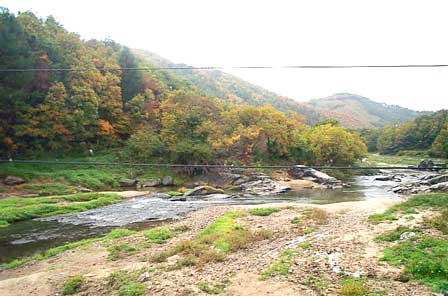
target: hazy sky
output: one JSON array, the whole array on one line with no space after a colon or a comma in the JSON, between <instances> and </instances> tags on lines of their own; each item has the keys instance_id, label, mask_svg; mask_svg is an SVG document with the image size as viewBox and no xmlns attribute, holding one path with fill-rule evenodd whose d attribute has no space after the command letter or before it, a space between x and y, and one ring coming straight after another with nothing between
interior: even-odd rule
<instances>
[{"instance_id":1,"label":"hazy sky","mask_svg":"<svg viewBox=\"0 0 448 296\"><path fill-rule=\"evenodd\" d=\"M113 1L1 0L0 5L8 8L13 12L31 10L40 16L52 15L69 30L79 33L83 39L108 37L127 46L149 50L171 60L196 66L289 65L393 64L448 64L448 40L446 31L448 27L448 1L398 0L349 1L341 0L286 1L276 0L267 1L193 0ZM421 110L434 110L448 107L448 68L438 69L339 69L315 70L234 70L230 72L244 79L286 96L301 101L322 97L339 92L350 92L366 96L374 100Z\"/></svg>"}]
</instances>

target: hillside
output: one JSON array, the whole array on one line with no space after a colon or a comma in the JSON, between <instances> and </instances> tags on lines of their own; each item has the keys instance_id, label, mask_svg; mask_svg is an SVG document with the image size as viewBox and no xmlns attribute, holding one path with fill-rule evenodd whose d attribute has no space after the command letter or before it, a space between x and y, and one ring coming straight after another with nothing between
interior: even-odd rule
<instances>
[{"instance_id":1,"label":"hillside","mask_svg":"<svg viewBox=\"0 0 448 296\"><path fill-rule=\"evenodd\" d=\"M382 103L375 102L365 97L348 93L340 93L323 98L311 100L308 103L327 117L339 120L343 126L359 129L360 128L369 128L382 127L389 124L402 122L414 119L423 113L394 105L389 105Z\"/></svg>"},{"instance_id":2,"label":"hillside","mask_svg":"<svg viewBox=\"0 0 448 296\"><path fill-rule=\"evenodd\" d=\"M301 103L289 98L282 96L258 86L245 81L230 74L217 70L185 70L171 70L176 74L195 86L203 94L216 97L227 103L234 104L252 105L256 106L271 105L277 109L284 112L295 112L303 116L306 124L313 124L322 119L322 115L311 106L305 103ZM156 54L143 50L134 49L133 52L138 57L152 65L162 67L189 66L184 64L176 64Z\"/></svg>"}]
</instances>

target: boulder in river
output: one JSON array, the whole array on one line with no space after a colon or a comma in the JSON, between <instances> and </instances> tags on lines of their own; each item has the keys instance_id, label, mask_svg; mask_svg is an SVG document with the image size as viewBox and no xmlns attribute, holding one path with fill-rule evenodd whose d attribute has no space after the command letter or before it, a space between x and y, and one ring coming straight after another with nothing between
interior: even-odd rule
<instances>
[{"instance_id":1,"label":"boulder in river","mask_svg":"<svg viewBox=\"0 0 448 296\"><path fill-rule=\"evenodd\" d=\"M174 180L172 176L164 176L161 181L162 185L165 186L170 186L174 185Z\"/></svg>"},{"instance_id":2,"label":"boulder in river","mask_svg":"<svg viewBox=\"0 0 448 296\"><path fill-rule=\"evenodd\" d=\"M445 175L439 175L435 177L431 178L428 180L426 181L431 184L436 184L446 182L448 182L448 174L443 174Z\"/></svg>"},{"instance_id":3,"label":"boulder in river","mask_svg":"<svg viewBox=\"0 0 448 296\"><path fill-rule=\"evenodd\" d=\"M162 180L158 178L156 179L148 179L140 180L139 184L141 188L152 187L156 187L161 185L162 184Z\"/></svg>"},{"instance_id":4,"label":"boulder in river","mask_svg":"<svg viewBox=\"0 0 448 296\"><path fill-rule=\"evenodd\" d=\"M402 180L398 178L394 175L381 175L383 176L379 176L375 177L374 181L400 181Z\"/></svg>"},{"instance_id":5,"label":"boulder in river","mask_svg":"<svg viewBox=\"0 0 448 296\"><path fill-rule=\"evenodd\" d=\"M153 193L151 196L151 197L165 199L170 199L171 197L172 196L166 193L163 193L159 192L157 193Z\"/></svg>"},{"instance_id":6,"label":"boulder in river","mask_svg":"<svg viewBox=\"0 0 448 296\"><path fill-rule=\"evenodd\" d=\"M272 180L268 178L263 178L257 180L251 181L241 184L241 190L245 193L247 193L257 195L267 195L283 193L291 189L289 186L282 185L279 183Z\"/></svg>"},{"instance_id":7,"label":"boulder in river","mask_svg":"<svg viewBox=\"0 0 448 296\"><path fill-rule=\"evenodd\" d=\"M188 199L184 196L172 196L174 197L170 197L169 200L170 201L185 201Z\"/></svg>"},{"instance_id":8,"label":"boulder in river","mask_svg":"<svg viewBox=\"0 0 448 296\"><path fill-rule=\"evenodd\" d=\"M440 183L430 186L429 189L431 191L439 191L448 192L448 182L444 182Z\"/></svg>"},{"instance_id":9,"label":"boulder in river","mask_svg":"<svg viewBox=\"0 0 448 296\"><path fill-rule=\"evenodd\" d=\"M204 185L205 186L199 186L192 189L184 194L186 196L201 196L219 193L224 193L222 189L218 189L213 187Z\"/></svg>"},{"instance_id":10,"label":"boulder in river","mask_svg":"<svg viewBox=\"0 0 448 296\"><path fill-rule=\"evenodd\" d=\"M13 176L8 176L4 179L3 183L10 186L19 185L25 183L25 180L19 177Z\"/></svg>"},{"instance_id":11,"label":"boulder in river","mask_svg":"<svg viewBox=\"0 0 448 296\"><path fill-rule=\"evenodd\" d=\"M131 179L123 178L118 181L118 182L121 188L122 187L132 187L136 186L136 185L138 181L137 179Z\"/></svg>"}]
</instances>

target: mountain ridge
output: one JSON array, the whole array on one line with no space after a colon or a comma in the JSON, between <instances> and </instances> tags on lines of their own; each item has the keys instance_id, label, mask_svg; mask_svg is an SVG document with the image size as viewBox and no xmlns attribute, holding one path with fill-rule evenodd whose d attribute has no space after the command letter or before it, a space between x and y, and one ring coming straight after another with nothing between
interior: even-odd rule
<instances>
[{"instance_id":1,"label":"mountain ridge","mask_svg":"<svg viewBox=\"0 0 448 296\"><path fill-rule=\"evenodd\" d=\"M227 103L259 106L264 105L271 105L277 109L286 113L294 112L304 117L304 122L311 125L325 119L333 118L338 120L343 126L356 129L367 128L379 128L387 125L411 120L425 113L394 105L376 102L366 97L346 92L334 94L330 96L302 102L283 96L230 74L219 70L177 69L172 71L180 77L196 87L203 94L216 97ZM133 54L155 66L164 67L191 67L183 63L175 63L155 53L141 49L132 49Z\"/></svg>"}]
</instances>

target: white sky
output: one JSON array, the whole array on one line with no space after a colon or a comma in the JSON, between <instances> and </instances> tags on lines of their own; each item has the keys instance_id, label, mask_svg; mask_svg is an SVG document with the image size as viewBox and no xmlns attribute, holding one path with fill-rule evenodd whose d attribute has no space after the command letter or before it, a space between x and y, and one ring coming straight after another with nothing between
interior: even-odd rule
<instances>
[{"instance_id":1,"label":"white sky","mask_svg":"<svg viewBox=\"0 0 448 296\"><path fill-rule=\"evenodd\" d=\"M108 37L126 46L149 50L173 61L196 66L292 65L391 64L448 64L448 40L446 31L448 27L448 1L414 0L359 0L349 1L341 0L285 1L277 0L265 1L197 0L107 1L79 0L75 1L47 0L0 0L0 6L5 6L13 12L31 10L41 17L52 15L70 31L78 32L84 39ZM448 107L448 69L383 69L231 70L233 74L271 90L299 101L322 97L339 92L349 92L359 94L380 102L399 105L419 110L434 110Z\"/></svg>"}]
</instances>

